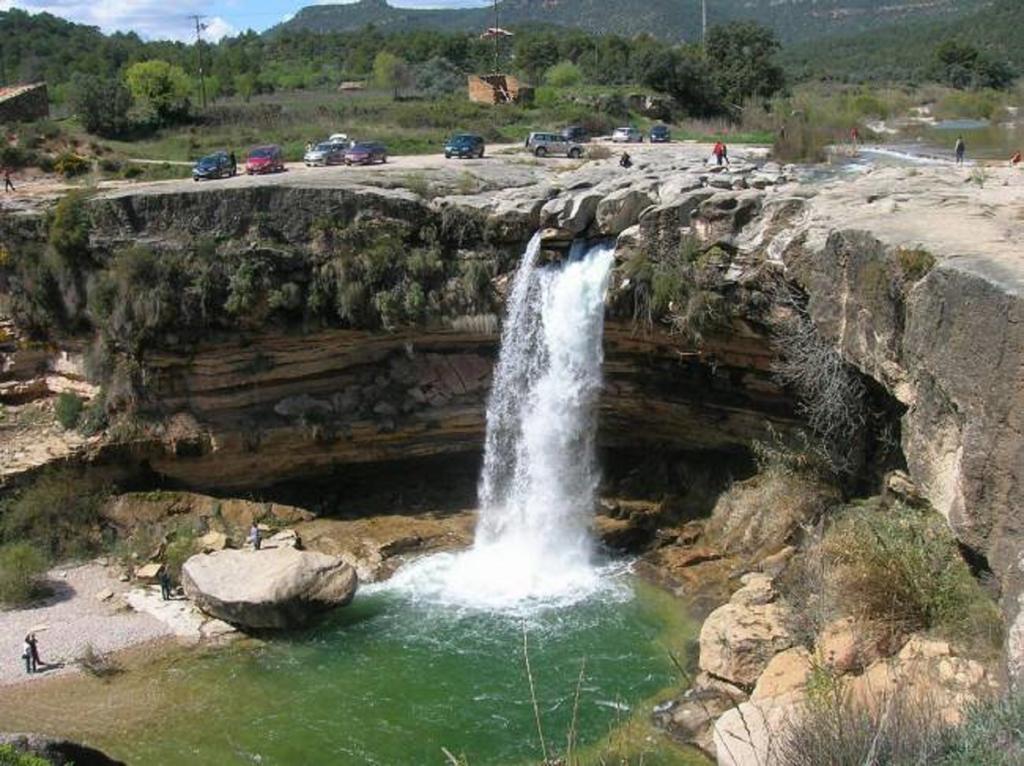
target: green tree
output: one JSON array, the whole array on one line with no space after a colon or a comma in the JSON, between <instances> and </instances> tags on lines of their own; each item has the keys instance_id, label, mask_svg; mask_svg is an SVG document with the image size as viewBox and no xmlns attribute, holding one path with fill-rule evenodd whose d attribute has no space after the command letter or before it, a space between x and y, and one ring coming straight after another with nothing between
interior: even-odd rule
<instances>
[{"instance_id":1,"label":"green tree","mask_svg":"<svg viewBox=\"0 0 1024 766\"><path fill-rule=\"evenodd\" d=\"M545 74L545 83L554 87L571 87L580 84L583 79L582 72L579 67L570 61L563 61L549 68Z\"/></svg>"},{"instance_id":2,"label":"green tree","mask_svg":"<svg viewBox=\"0 0 1024 766\"><path fill-rule=\"evenodd\" d=\"M96 75L76 74L72 80L69 99L71 107L78 116L87 132L107 137L112 137L123 133L128 127L130 123L128 115L132 104L131 92L120 79Z\"/></svg>"},{"instance_id":3,"label":"green tree","mask_svg":"<svg viewBox=\"0 0 1024 766\"><path fill-rule=\"evenodd\" d=\"M712 77L727 107L738 110L750 98L769 98L785 86L785 72L775 59L780 45L773 31L754 22L734 22L712 28L708 35L705 52Z\"/></svg>"},{"instance_id":4,"label":"green tree","mask_svg":"<svg viewBox=\"0 0 1024 766\"><path fill-rule=\"evenodd\" d=\"M466 77L451 61L440 57L433 57L417 69L415 79L417 90L422 94L433 97L442 96L466 88Z\"/></svg>"},{"instance_id":5,"label":"green tree","mask_svg":"<svg viewBox=\"0 0 1024 766\"><path fill-rule=\"evenodd\" d=\"M403 59L387 51L381 51L375 57L373 67L373 81L379 87L393 90L393 96L396 100L401 88L408 87L411 82L411 73L407 64Z\"/></svg>"},{"instance_id":6,"label":"green tree","mask_svg":"<svg viewBox=\"0 0 1024 766\"><path fill-rule=\"evenodd\" d=\"M125 78L132 95L137 104L148 110L159 123L165 124L181 118L188 114L189 106L190 80L182 68L164 61L155 59L134 64L126 71Z\"/></svg>"},{"instance_id":7,"label":"green tree","mask_svg":"<svg viewBox=\"0 0 1024 766\"><path fill-rule=\"evenodd\" d=\"M1014 74L1011 68L1004 63L995 61L982 54L978 47L951 39L943 42L936 49L932 74L937 80L956 88L986 88L1005 89L1013 82Z\"/></svg>"},{"instance_id":8,"label":"green tree","mask_svg":"<svg viewBox=\"0 0 1024 766\"><path fill-rule=\"evenodd\" d=\"M660 51L647 56L644 71L644 81L648 86L672 96L691 116L704 117L719 114L723 109L720 93L711 72L706 59L699 50L692 46Z\"/></svg>"},{"instance_id":9,"label":"green tree","mask_svg":"<svg viewBox=\"0 0 1024 766\"><path fill-rule=\"evenodd\" d=\"M235 76L234 81L234 87L236 92L247 102L249 102L256 89L257 80L255 75L249 71Z\"/></svg>"}]
</instances>

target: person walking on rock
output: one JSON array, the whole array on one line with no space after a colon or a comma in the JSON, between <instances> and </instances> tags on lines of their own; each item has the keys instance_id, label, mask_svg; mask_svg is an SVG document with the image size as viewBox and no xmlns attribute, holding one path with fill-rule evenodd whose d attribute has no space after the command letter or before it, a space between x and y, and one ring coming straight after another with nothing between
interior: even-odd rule
<instances>
[{"instance_id":1,"label":"person walking on rock","mask_svg":"<svg viewBox=\"0 0 1024 766\"><path fill-rule=\"evenodd\" d=\"M233 176L237 175L237 159L236 155L233 150L230 154L231 174Z\"/></svg>"},{"instance_id":2,"label":"person walking on rock","mask_svg":"<svg viewBox=\"0 0 1024 766\"><path fill-rule=\"evenodd\" d=\"M169 573L165 565L160 570L158 577L161 593L162 600L166 601L171 599L171 581Z\"/></svg>"},{"instance_id":3,"label":"person walking on rock","mask_svg":"<svg viewBox=\"0 0 1024 766\"><path fill-rule=\"evenodd\" d=\"M255 520L252 522L249 534L249 541L252 543L254 552L260 550L262 538L261 532Z\"/></svg>"},{"instance_id":4,"label":"person walking on rock","mask_svg":"<svg viewBox=\"0 0 1024 766\"><path fill-rule=\"evenodd\" d=\"M958 136L955 145L956 166L963 165L965 152L966 149L964 140L962 136Z\"/></svg>"},{"instance_id":5,"label":"person walking on rock","mask_svg":"<svg viewBox=\"0 0 1024 766\"><path fill-rule=\"evenodd\" d=\"M16 190L13 184L11 177L11 172L10 168L5 167L3 170L3 176L4 180L5 192L15 192Z\"/></svg>"},{"instance_id":6,"label":"person walking on rock","mask_svg":"<svg viewBox=\"0 0 1024 766\"><path fill-rule=\"evenodd\" d=\"M716 159L717 165L720 166L724 163L729 166L729 162L726 145L720 141L715 143L713 150L713 154Z\"/></svg>"}]
</instances>

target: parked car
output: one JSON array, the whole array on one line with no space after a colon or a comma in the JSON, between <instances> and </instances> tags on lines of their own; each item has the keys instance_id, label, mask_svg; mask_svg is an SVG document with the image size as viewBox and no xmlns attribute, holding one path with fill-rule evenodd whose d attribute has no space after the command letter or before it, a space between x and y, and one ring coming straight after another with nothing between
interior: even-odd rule
<instances>
[{"instance_id":1,"label":"parked car","mask_svg":"<svg viewBox=\"0 0 1024 766\"><path fill-rule=\"evenodd\" d=\"M611 140L617 143L643 143L643 134L637 129L633 127L619 127L614 130Z\"/></svg>"},{"instance_id":2,"label":"parked car","mask_svg":"<svg viewBox=\"0 0 1024 766\"><path fill-rule=\"evenodd\" d=\"M285 170L282 151L278 145L266 145L252 148L247 158L245 171L248 175L281 172Z\"/></svg>"},{"instance_id":3,"label":"parked car","mask_svg":"<svg viewBox=\"0 0 1024 766\"><path fill-rule=\"evenodd\" d=\"M590 137L586 130L581 126L569 126L562 130L562 136L568 141L576 143L584 143L589 141Z\"/></svg>"},{"instance_id":4,"label":"parked car","mask_svg":"<svg viewBox=\"0 0 1024 766\"><path fill-rule=\"evenodd\" d=\"M665 125L655 125L650 129L649 138L651 143L665 143L671 141L671 136L670 129Z\"/></svg>"},{"instance_id":5,"label":"parked car","mask_svg":"<svg viewBox=\"0 0 1024 766\"><path fill-rule=\"evenodd\" d=\"M377 162L386 163L387 159L387 149L383 144L375 142L362 142L355 144L347 150L344 155L344 161L346 165L361 164L367 165Z\"/></svg>"},{"instance_id":6,"label":"parked car","mask_svg":"<svg viewBox=\"0 0 1024 766\"><path fill-rule=\"evenodd\" d=\"M455 134L444 144L444 156L449 159L453 157L464 158L483 158L485 150L485 144L484 140L481 136L472 134Z\"/></svg>"},{"instance_id":7,"label":"parked car","mask_svg":"<svg viewBox=\"0 0 1024 766\"><path fill-rule=\"evenodd\" d=\"M347 143L331 142L324 142L317 145L305 153L304 158L304 163L308 166L323 166L343 163L345 153L348 147Z\"/></svg>"},{"instance_id":8,"label":"parked car","mask_svg":"<svg viewBox=\"0 0 1024 766\"><path fill-rule=\"evenodd\" d=\"M583 153L583 147L577 143L568 140L559 133L531 132L528 137L525 144L527 148L537 157L543 157L551 155L562 155L575 159L581 157Z\"/></svg>"},{"instance_id":9,"label":"parked car","mask_svg":"<svg viewBox=\"0 0 1024 766\"><path fill-rule=\"evenodd\" d=\"M235 175L238 169L232 164L230 155L225 151L219 151L203 157L197 161L192 170L192 176L195 181L225 178Z\"/></svg>"}]
</instances>

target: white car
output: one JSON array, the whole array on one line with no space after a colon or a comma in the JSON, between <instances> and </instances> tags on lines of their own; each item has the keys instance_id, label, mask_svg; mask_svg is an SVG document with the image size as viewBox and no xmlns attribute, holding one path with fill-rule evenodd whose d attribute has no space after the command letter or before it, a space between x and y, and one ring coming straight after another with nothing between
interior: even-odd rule
<instances>
[{"instance_id":1,"label":"white car","mask_svg":"<svg viewBox=\"0 0 1024 766\"><path fill-rule=\"evenodd\" d=\"M636 128L632 127L619 127L614 130L611 140L617 143L643 143L643 133Z\"/></svg>"}]
</instances>

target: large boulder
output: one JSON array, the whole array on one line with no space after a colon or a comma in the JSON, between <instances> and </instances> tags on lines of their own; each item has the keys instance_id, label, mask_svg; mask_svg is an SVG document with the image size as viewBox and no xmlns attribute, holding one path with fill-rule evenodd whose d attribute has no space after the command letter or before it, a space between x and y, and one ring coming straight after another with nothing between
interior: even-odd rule
<instances>
[{"instance_id":1,"label":"large boulder","mask_svg":"<svg viewBox=\"0 0 1024 766\"><path fill-rule=\"evenodd\" d=\"M657 199L656 191L637 188L625 188L614 192L602 199L597 205L595 225L599 233L606 236L615 236L637 223L641 212L656 203Z\"/></svg>"},{"instance_id":2,"label":"large boulder","mask_svg":"<svg viewBox=\"0 0 1024 766\"><path fill-rule=\"evenodd\" d=\"M744 688L752 688L773 657L793 645L795 641L788 626L792 618L789 606L775 600L771 579L760 572L743 576L743 587L734 594L728 603L720 607L710 614L703 624L700 635L700 669L710 674Z\"/></svg>"},{"instance_id":3,"label":"large boulder","mask_svg":"<svg viewBox=\"0 0 1024 766\"><path fill-rule=\"evenodd\" d=\"M70 741L32 733L0 733L0 745L11 747L17 752L43 759L54 766L124 766L123 762L111 758L97 749Z\"/></svg>"},{"instance_id":4,"label":"large boulder","mask_svg":"<svg viewBox=\"0 0 1024 766\"><path fill-rule=\"evenodd\" d=\"M207 613L233 624L250 629L296 627L306 623L317 614L350 603L357 588L356 571L339 557L287 547L258 550L223 550L191 557L182 567L182 582L186 595Z\"/></svg>"}]
</instances>

